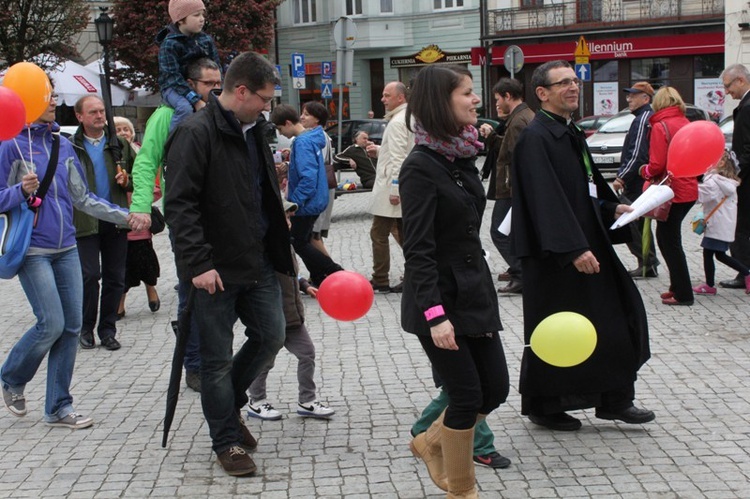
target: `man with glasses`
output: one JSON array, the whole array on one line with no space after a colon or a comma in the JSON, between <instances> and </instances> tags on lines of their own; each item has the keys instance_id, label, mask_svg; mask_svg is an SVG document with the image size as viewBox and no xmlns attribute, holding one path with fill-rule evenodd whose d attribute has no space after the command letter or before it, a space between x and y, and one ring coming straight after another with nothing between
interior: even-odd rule
<instances>
[{"instance_id":1,"label":"man with glasses","mask_svg":"<svg viewBox=\"0 0 750 499\"><path fill-rule=\"evenodd\" d=\"M750 73L744 65L740 64L729 65L722 73L721 77L726 93L739 102L738 106L733 110L734 128L732 139L732 151L736 154L740 167L739 177L742 181L737 190L738 198L738 205L737 222L734 242L730 245L731 255L745 265L750 265L750 118ZM745 283L743 275L739 273L734 279L722 281L718 285L727 288L745 289Z\"/></svg>"},{"instance_id":2,"label":"man with glasses","mask_svg":"<svg viewBox=\"0 0 750 499\"><path fill-rule=\"evenodd\" d=\"M512 159L513 188L511 250L522 261L524 333L525 344L530 344L533 331L541 321L558 312L573 312L588 318L596 332L596 347L589 357L576 365L561 367L547 362L529 348L524 350L520 380L522 411L534 424L557 431L576 431L582 423L565 411L596 407L596 418L640 424L654 420L654 412L634 407L634 385L638 369L649 357L648 333L645 310L638 290L614 251L612 240L627 241L631 237L629 228L613 231L607 230L616 218L632 208L618 202L617 197L597 170L587 146L584 133L573 123L573 113L578 109L580 85L567 61L553 61L541 65L533 73L531 83L542 108L521 134Z\"/></svg>"},{"instance_id":3,"label":"man with glasses","mask_svg":"<svg viewBox=\"0 0 750 499\"><path fill-rule=\"evenodd\" d=\"M621 157L621 164L613 185L615 192L620 193L626 198L625 202L630 203L636 200L642 194L644 181L638 173L640 167L649 162L649 139L650 131L649 118L654 114L650 104L654 94L653 88L647 81L636 82L632 87L623 89L625 93L629 109L635 117L625 137ZM642 242L645 218L630 224L632 240L627 243L630 251L637 259L638 267L628 273L634 278L654 278L658 276L657 268L658 262L656 257L654 243L650 246L647 257L644 263Z\"/></svg>"},{"instance_id":4,"label":"man with glasses","mask_svg":"<svg viewBox=\"0 0 750 499\"><path fill-rule=\"evenodd\" d=\"M165 170L166 191L165 217L174 234L176 263L195 288L193 311L200 337L201 367L201 403L218 461L226 473L236 477L255 473L256 465L247 453L257 447L257 443L244 424L240 410L248 401L246 391L259 372L272 360L284 343L285 327L280 286L275 272L296 276L292 258L289 232L278 186L273 157L262 130L256 123L279 80L274 67L260 54L246 52L234 58L225 75L224 86L219 97L211 95L205 108L180 124L171 135L165 147L166 163ZM246 340L233 357L234 325L238 318L245 327Z\"/></svg>"},{"instance_id":5,"label":"man with glasses","mask_svg":"<svg viewBox=\"0 0 750 499\"><path fill-rule=\"evenodd\" d=\"M174 109L164 103L152 114L147 123L141 148L135 160L133 168L133 189L130 213L130 225L135 230L149 229L151 223L151 205L153 204L155 179L164 159L164 146L167 140ZM221 73L219 67L212 59L200 58L190 63L187 68L186 81L190 87L206 103L212 91L221 87ZM185 378L187 386L197 392L201 392L199 337L195 321L192 321L191 328L188 333L184 364L186 372ZM190 279L186 279L178 266L178 316L186 304L190 283ZM166 189L165 182L161 182L162 190ZM173 235L170 229L170 239L173 243ZM175 320L172 327L176 326Z\"/></svg>"}]
</instances>

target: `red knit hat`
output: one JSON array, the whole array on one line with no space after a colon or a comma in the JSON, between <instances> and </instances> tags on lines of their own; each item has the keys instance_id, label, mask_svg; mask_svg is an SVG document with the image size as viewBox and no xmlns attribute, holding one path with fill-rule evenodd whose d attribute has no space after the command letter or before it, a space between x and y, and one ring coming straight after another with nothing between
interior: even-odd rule
<instances>
[{"instance_id":1,"label":"red knit hat","mask_svg":"<svg viewBox=\"0 0 750 499\"><path fill-rule=\"evenodd\" d=\"M168 10L172 22L176 23L192 14L201 10L205 10L205 6L202 0L170 0Z\"/></svg>"}]
</instances>

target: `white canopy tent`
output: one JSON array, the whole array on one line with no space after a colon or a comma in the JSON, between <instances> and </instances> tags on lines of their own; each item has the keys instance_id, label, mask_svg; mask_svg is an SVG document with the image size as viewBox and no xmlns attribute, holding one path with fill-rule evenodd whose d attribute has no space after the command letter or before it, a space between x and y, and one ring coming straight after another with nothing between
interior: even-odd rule
<instances>
[{"instance_id":1,"label":"white canopy tent","mask_svg":"<svg viewBox=\"0 0 750 499\"><path fill-rule=\"evenodd\" d=\"M134 96L128 105L144 107L158 107L162 100L161 96L159 92L154 93L143 88L139 87L132 90ZM97 73L101 73L102 61L100 60L96 60L84 66L91 71ZM117 69L127 67L117 60L114 64ZM124 84L131 85L127 80Z\"/></svg>"},{"instance_id":2,"label":"white canopy tent","mask_svg":"<svg viewBox=\"0 0 750 499\"><path fill-rule=\"evenodd\" d=\"M50 78L54 81L55 91L58 96L58 104L73 106L78 99L87 95L95 95L102 96L101 92L100 77L97 72L72 61L68 60L57 69L49 72ZM136 93L116 84L111 84L112 106L135 105Z\"/></svg>"}]
</instances>

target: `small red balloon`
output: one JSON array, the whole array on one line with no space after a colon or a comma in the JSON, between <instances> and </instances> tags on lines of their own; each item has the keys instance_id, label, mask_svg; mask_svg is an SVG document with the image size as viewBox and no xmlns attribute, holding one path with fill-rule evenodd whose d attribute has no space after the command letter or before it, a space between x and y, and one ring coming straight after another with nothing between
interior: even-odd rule
<instances>
[{"instance_id":1,"label":"small red balloon","mask_svg":"<svg viewBox=\"0 0 750 499\"><path fill-rule=\"evenodd\" d=\"M347 271L338 271L324 279L318 290L317 299L321 307L326 314L339 321L353 321L362 317L369 311L374 299L374 294L372 286L366 278L358 273Z\"/></svg>"},{"instance_id":2,"label":"small red balloon","mask_svg":"<svg viewBox=\"0 0 750 499\"><path fill-rule=\"evenodd\" d=\"M675 134L670 143L668 151L667 168L675 177L695 177L703 174L720 160L724 152L725 146L725 138L720 128L714 123L710 121L696 121L684 126Z\"/></svg>"},{"instance_id":3,"label":"small red balloon","mask_svg":"<svg viewBox=\"0 0 750 499\"><path fill-rule=\"evenodd\" d=\"M0 85L0 115L2 115L2 120L0 120L0 141L10 140L18 135L21 131L25 123L26 113L25 107L19 95L14 90Z\"/></svg>"}]
</instances>

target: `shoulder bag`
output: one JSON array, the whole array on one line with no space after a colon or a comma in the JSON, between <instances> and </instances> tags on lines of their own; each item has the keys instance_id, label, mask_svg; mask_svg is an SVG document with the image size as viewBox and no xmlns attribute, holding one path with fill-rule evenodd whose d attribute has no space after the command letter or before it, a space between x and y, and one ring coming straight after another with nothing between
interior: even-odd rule
<instances>
[{"instance_id":1,"label":"shoulder bag","mask_svg":"<svg viewBox=\"0 0 750 499\"><path fill-rule=\"evenodd\" d=\"M0 279L10 279L15 276L23 263L30 244L31 235L36 222L37 212L54 176L58 163L60 139L58 134L53 134L52 149L48 166L44 177L36 194L30 197L26 201L7 211L0 214Z\"/></svg>"},{"instance_id":2,"label":"shoulder bag","mask_svg":"<svg viewBox=\"0 0 750 499\"><path fill-rule=\"evenodd\" d=\"M725 196L709 213L705 218L703 214L704 213L700 212L692 219L691 224L692 230L697 234L704 234L708 221L718 209L726 200L728 196Z\"/></svg>"}]
</instances>

